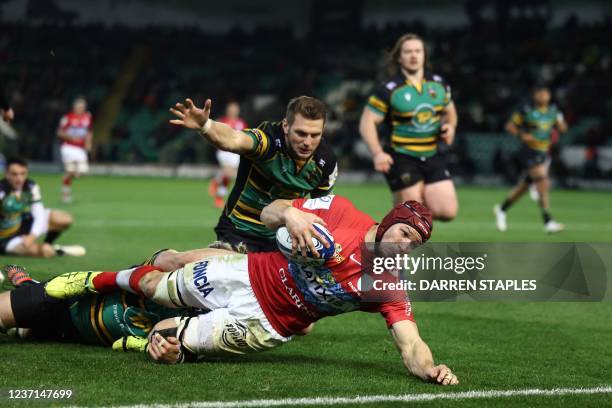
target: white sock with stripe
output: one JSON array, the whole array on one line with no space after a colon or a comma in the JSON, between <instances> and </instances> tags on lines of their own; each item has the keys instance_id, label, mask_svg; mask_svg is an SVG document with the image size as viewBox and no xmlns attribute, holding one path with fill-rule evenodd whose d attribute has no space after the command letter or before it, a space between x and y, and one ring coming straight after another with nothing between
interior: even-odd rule
<instances>
[{"instance_id":1,"label":"white sock with stripe","mask_svg":"<svg viewBox=\"0 0 612 408\"><path fill-rule=\"evenodd\" d=\"M129 268L131 269L122 270L118 272L117 271L116 281L117 285L122 289L130 292L136 294L136 293L130 286L130 280L132 273L136 268Z\"/></svg>"}]
</instances>

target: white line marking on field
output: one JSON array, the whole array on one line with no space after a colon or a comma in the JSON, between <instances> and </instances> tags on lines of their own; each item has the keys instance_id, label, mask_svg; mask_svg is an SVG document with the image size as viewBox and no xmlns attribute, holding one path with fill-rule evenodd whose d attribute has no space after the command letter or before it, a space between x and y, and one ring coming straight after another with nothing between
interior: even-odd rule
<instances>
[{"instance_id":1,"label":"white line marking on field","mask_svg":"<svg viewBox=\"0 0 612 408\"><path fill-rule=\"evenodd\" d=\"M376 395L349 397L325 397L303 398L269 399L233 401L205 401L170 404L145 404L120 406L115 408L223 408L248 407L295 406L359 404L383 402L420 402L442 400L476 399L485 398L502 398L520 396L553 396L591 394L612 394L612 386L603 386L594 388L566 388L544 389L504 390L449 392L397 395Z\"/></svg>"}]
</instances>

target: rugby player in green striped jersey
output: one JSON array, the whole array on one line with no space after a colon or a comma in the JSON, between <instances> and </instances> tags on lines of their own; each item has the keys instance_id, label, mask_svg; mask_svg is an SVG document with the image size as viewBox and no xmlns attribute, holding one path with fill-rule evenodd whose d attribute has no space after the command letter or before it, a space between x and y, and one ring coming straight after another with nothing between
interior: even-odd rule
<instances>
[{"instance_id":1,"label":"rugby player in green striped jersey","mask_svg":"<svg viewBox=\"0 0 612 408\"><path fill-rule=\"evenodd\" d=\"M243 252L252 251L261 252L276 251L275 232L266 228L260 218L262 209L276 199L295 199L308 196L315 198L330 194L337 176L337 161L331 146L326 143L323 136L327 111L325 105L314 97L301 96L291 100L287 107L285 118L277 122L264 122L256 128L237 131L222 123L210 119L211 101L207 100L202 108L197 108L189 98L183 103L178 103L170 110L176 117L170 123L199 131L205 140L220 149L240 154L241 158L236 182L215 229L218 241L212 246ZM199 258L201 250L178 252L171 250L161 250L146 262L171 270ZM312 235L326 242L311 225L317 220L312 219L299 231L290 231L296 242L302 242L301 247L312 246Z\"/></svg>"},{"instance_id":2,"label":"rugby player in green striped jersey","mask_svg":"<svg viewBox=\"0 0 612 408\"><path fill-rule=\"evenodd\" d=\"M551 94L547 85L539 84L533 88L532 97L532 102L515 111L506 124L506 130L512 135L519 138L522 144L519 156L523 173L520 180L507 196L504 202L494 207L497 229L503 232L507 230L506 214L512 205L519 200L528 189L530 185L534 185L537 192L537 200L542 216L545 233L556 233L564 230L564 225L554 220L549 211L550 202L549 195L550 185L549 176L550 150L553 132L563 133L567 131L567 126L562 113L551 101Z\"/></svg>"},{"instance_id":3,"label":"rugby player in green striped jersey","mask_svg":"<svg viewBox=\"0 0 612 408\"><path fill-rule=\"evenodd\" d=\"M409 200L414 200L424 203L432 212L435 218L448 221L455 218L458 210L458 203L454 185L447 167L445 156L438 152L438 141L451 145L454 139L457 122L457 113L451 97L450 86L439 76L425 71L426 53L424 41L416 34L406 34L398 39L389 56L389 72L393 74L377 87L369 99L363 111L360 122L360 133L372 153L375 170L384 173L396 204ZM392 128L390 146L383 146L379 136L378 126L386 121Z\"/></svg>"}]
</instances>

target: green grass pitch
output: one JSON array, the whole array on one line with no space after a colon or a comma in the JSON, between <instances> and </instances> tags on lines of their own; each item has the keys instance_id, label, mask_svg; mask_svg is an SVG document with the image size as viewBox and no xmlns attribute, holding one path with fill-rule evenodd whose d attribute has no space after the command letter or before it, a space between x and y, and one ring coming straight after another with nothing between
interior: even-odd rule
<instances>
[{"instance_id":1,"label":"green grass pitch","mask_svg":"<svg viewBox=\"0 0 612 408\"><path fill-rule=\"evenodd\" d=\"M109 349L81 345L17 342L0 334L0 390L11 388L72 388L76 394L66 405L119 405L143 403L176 403L194 401L237 400L447 392L451 389L424 383L407 375L380 315L353 313L319 322L312 335L299 338L278 349L257 355L198 364L167 366L153 364L142 355L114 353ZM612 303L424 303L413 305L422 336L430 344L437 362L448 364L458 375L462 383L451 391L594 387L612 384ZM36 279L45 279L59 273L77 270L116 270L140 261L159 248L171 247L182 250L205 246L215 238L212 229L219 215L207 195L207 182L199 180L99 177L82 178L74 184L75 203L59 205L60 176L40 175L34 177L41 185L47 207L68 209L76 219L74 227L60 238L60 242L84 244L89 252L85 257L42 260L2 257L1 263L23 263ZM503 234L495 231L491 207L503 198L506 189L460 188L460 216L450 224L437 223L433 235L434 241L610 242L612 235L611 193L556 191L552 193L552 214L567 226L567 232L552 236L543 234L540 216L535 204L526 198L508 213L509 230ZM610 394L597 395L444 401L451 406L533 405L612 406ZM390 208L390 196L385 185L339 185L335 191L350 198L360 208L378 219ZM0 406L32 406L32 402L11 402L3 397Z\"/></svg>"}]
</instances>

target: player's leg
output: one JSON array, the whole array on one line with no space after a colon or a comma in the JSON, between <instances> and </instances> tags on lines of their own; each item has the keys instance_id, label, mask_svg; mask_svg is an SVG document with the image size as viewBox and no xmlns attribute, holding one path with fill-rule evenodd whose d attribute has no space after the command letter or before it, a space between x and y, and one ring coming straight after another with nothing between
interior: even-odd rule
<instances>
[{"instance_id":1,"label":"player's leg","mask_svg":"<svg viewBox=\"0 0 612 408\"><path fill-rule=\"evenodd\" d=\"M254 314L246 318L237 318L230 309L220 308L194 317L170 319L159 322L150 333L148 351L150 357L156 361L167 363L177 363L187 361L196 361L200 358L209 355L239 355L265 351L279 346L291 340L279 334L271 327L264 315ZM168 345L168 338L178 339L181 351L177 353L176 349Z\"/></svg>"},{"instance_id":2,"label":"player's leg","mask_svg":"<svg viewBox=\"0 0 612 408\"><path fill-rule=\"evenodd\" d=\"M70 203L72 200L72 183L74 178L76 178L76 169L77 163L73 161L64 162L64 166L65 170L64 176L62 180L62 201L65 203Z\"/></svg>"},{"instance_id":3,"label":"player's leg","mask_svg":"<svg viewBox=\"0 0 612 408\"><path fill-rule=\"evenodd\" d=\"M546 164L541 164L530 169L529 174L538 191L539 197L538 204L540 208L544 224L544 228L545 232L552 233L559 232L564 230L564 225L553 220L550 214L549 207L549 200L550 180L548 176L548 168Z\"/></svg>"},{"instance_id":4,"label":"player's leg","mask_svg":"<svg viewBox=\"0 0 612 408\"><path fill-rule=\"evenodd\" d=\"M454 219L458 212L458 200L454 184L452 180L444 180L424 185L424 203L432 212L435 219L443 221L450 221Z\"/></svg>"},{"instance_id":5,"label":"player's leg","mask_svg":"<svg viewBox=\"0 0 612 408\"><path fill-rule=\"evenodd\" d=\"M62 233L72 225L73 221L73 217L68 213L64 211L58 210L50 210L49 214L48 229L44 242L49 244L53 244L59 237Z\"/></svg>"},{"instance_id":6,"label":"player's leg","mask_svg":"<svg viewBox=\"0 0 612 408\"><path fill-rule=\"evenodd\" d=\"M178 275L176 270L166 273L160 266L143 265L119 271L101 271L73 272L60 275L50 280L46 285L46 291L48 295L57 298L63 299L88 293L107 293L121 289L145 296L166 306L173 307L200 307L200 304L187 304L183 302L181 294L174 291ZM200 256L196 260L204 259L220 255L234 254L234 252L208 248L186 252L184 257L172 250L164 251L180 255L173 262L182 264L177 269L187 265L182 261Z\"/></svg>"},{"instance_id":7,"label":"player's leg","mask_svg":"<svg viewBox=\"0 0 612 408\"><path fill-rule=\"evenodd\" d=\"M531 178L527 174L527 176L523 178L515 185L506 198L501 204L497 204L493 207L493 211L496 218L496 225L498 230L503 232L507 230L506 214L513 204L517 202L525 193L528 189L531 182Z\"/></svg>"},{"instance_id":8,"label":"player's leg","mask_svg":"<svg viewBox=\"0 0 612 408\"><path fill-rule=\"evenodd\" d=\"M217 151L217 159L220 166L215 178L215 185L216 187L214 192L215 206L219 208L223 208L225 196L228 194L230 183L235 179L240 160L240 156L234 153L223 151Z\"/></svg>"},{"instance_id":9,"label":"player's leg","mask_svg":"<svg viewBox=\"0 0 612 408\"><path fill-rule=\"evenodd\" d=\"M211 248L201 248L203 249L198 249L181 252L171 249L159 251L150 258L150 263L147 263L165 271L171 271L182 267L189 263L205 258L213 256L231 254L234 252L225 249Z\"/></svg>"},{"instance_id":10,"label":"player's leg","mask_svg":"<svg viewBox=\"0 0 612 408\"><path fill-rule=\"evenodd\" d=\"M423 196L423 202L432 212L434 218L443 221L452 221L457 215L459 206L456 192L454 184L450 176L447 163L446 156L437 153L436 155L419 164L422 172L424 181Z\"/></svg>"},{"instance_id":11,"label":"player's leg","mask_svg":"<svg viewBox=\"0 0 612 408\"><path fill-rule=\"evenodd\" d=\"M31 284L22 285L9 292L0 293L0 315L5 329L14 328L19 328L18 333L20 337L26 337L30 331L24 329L31 329L31 331L37 338L44 339L57 340L64 339L62 322L58 320L62 316L66 316L70 303L62 300L52 298L46 295L43 283L29 283Z\"/></svg>"},{"instance_id":12,"label":"player's leg","mask_svg":"<svg viewBox=\"0 0 612 408\"><path fill-rule=\"evenodd\" d=\"M5 252L12 255L22 256L44 258L52 257L56 255L55 249L49 244L44 242L42 243L34 241L35 242L29 242L24 235L20 235L7 240Z\"/></svg>"},{"instance_id":13,"label":"player's leg","mask_svg":"<svg viewBox=\"0 0 612 408\"><path fill-rule=\"evenodd\" d=\"M415 184L397 191L393 191L393 204L395 205L410 200L414 200L418 201L422 203L424 200L424 188L425 186L423 181L420 181Z\"/></svg>"},{"instance_id":14,"label":"player's leg","mask_svg":"<svg viewBox=\"0 0 612 408\"><path fill-rule=\"evenodd\" d=\"M83 149L73 146L67 144L63 144L60 149L60 151L65 172L62 184L63 203L68 203L72 201L72 181L79 176L79 171L82 166L81 162L87 161L87 157L86 153Z\"/></svg>"},{"instance_id":15,"label":"player's leg","mask_svg":"<svg viewBox=\"0 0 612 408\"><path fill-rule=\"evenodd\" d=\"M424 200L424 178L421 163L415 158L410 157L404 154L399 154L392 150L386 150L393 158L394 162L388 172L384 174L388 185L392 193L394 206L408 200L415 200L422 203Z\"/></svg>"},{"instance_id":16,"label":"player's leg","mask_svg":"<svg viewBox=\"0 0 612 408\"><path fill-rule=\"evenodd\" d=\"M11 291L8 291L0 293L0 332L6 333L6 331L17 326L15 320L13 313L11 302Z\"/></svg>"}]
</instances>

